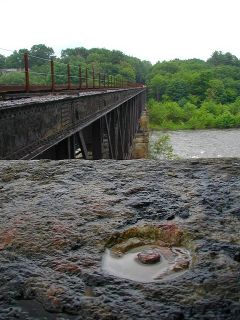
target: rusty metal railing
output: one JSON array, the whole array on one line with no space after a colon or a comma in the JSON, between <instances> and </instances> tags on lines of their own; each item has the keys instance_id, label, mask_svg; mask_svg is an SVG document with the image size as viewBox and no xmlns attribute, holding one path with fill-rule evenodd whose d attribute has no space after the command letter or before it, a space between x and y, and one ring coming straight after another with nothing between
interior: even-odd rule
<instances>
[{"instance_id":1,"label":"rusty metal railing","mask_svg":"<svg viewBox=\"0 0 240 320\"><path fill-rule=\"evenodd\" d=\"M55 92L67 90L95 90L100 89L142 87L143 85L131 82L118 75L116 76L103 73L97 70L94 65L82 67L80 64L78 66L55 61L52 59L49 60L33 56L26 52L23 57L24 69L20 71L22 84L0 84L0 93L8 93L12 92L17 93L44 92ZM29 57L33 59L47 60L45 66L48 66L49 72L39 72L33 71L30 67ZM32 79L33 76L38 77L45 77L45 84L35 83L38 81ZM56 72L56 67L59 65L66 67L66 71L63 73Z\"/></svg>"}]
</instances>

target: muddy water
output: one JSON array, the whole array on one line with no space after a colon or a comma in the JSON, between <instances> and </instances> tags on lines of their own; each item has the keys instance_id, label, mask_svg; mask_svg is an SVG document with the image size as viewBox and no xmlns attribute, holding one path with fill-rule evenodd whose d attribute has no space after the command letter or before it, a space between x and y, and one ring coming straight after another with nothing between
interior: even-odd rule
<instances>
[{"instance_id":1,"label":"muddy water","mask_svg":"<svg viewBox=\"0 0 240 320\"><path fill-rule=\"evenodd\" d=\"M162 247L154 246L154 247L145 245L130 250L126 253L120 256L118 256L107 249L104 254L102 263L102 267L105 272L118 277L132 280L145 283L149 282L173 279L174 278L186 272L191 259L188 251L184 249L180 248L174 248ZM139 261L137 257L139 253L147 249L153 249L157 250L160 254L160 262L148 264L144 264ZM186 267L181 268L181 265L185 260L187 263Z\"/></svg>"},{"instance_id":2,"label":"muddy water","mask_svg":"<svg viewBox=\"0 0 240 320\"><path fill-rule=\"evenodd\" d=\"M215 130L196 130L176 131L172 131L164 132L170 135L171 143L174 149L174 153L183 159L192 158L210 158L233 157L240 157L240 129L219 130ZM150 140L154 141L163 132L159 132L153 131Z\"/></svg>"}]
</instances>

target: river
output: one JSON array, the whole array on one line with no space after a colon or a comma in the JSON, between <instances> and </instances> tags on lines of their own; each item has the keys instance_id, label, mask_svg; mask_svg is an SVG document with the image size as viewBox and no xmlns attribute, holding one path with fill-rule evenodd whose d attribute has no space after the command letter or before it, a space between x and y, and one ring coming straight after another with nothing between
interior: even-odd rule
<instances>
[{"instance_id":1,"label":"river","mask_svg":"<svg viewBox=\"0 0 240 320\"><path fill-rule=\"evenodd\" d=\"M232 157L240 157L240 129L232 129L218 130L212 129L210 130L194 130L168 131L163 133L165 134L169 134L170 138L170 142L173 148L175 154L179 157L183 159L190 158L209 158ZM154 141L164 132L153 131L150 136L150 141Z\"/></svg>"}]
</instances>

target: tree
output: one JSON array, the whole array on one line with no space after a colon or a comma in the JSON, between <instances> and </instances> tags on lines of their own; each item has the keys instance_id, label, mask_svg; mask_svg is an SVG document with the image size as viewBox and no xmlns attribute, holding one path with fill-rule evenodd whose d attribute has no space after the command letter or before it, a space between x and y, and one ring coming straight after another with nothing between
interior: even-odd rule
<instances>
[{"instance_id":1,"label":"tree","mask_svg":"<svg viewBox=\"0 0 240 320\"><path fill-rule=\"evenodd\" d=\"M53 57L54 57L54 51L51 47L47 47L47 46L43 44L39 44L37 45L33 45L30 50L29 54L29 58L30 64L31 66L35 65L39 66L43 64L44 64Z\"/></svg>"},{"instance_id":2,"label":"tree","mask_svg":"<svg viewBox=\"0 0 240 320\"><path fill-rule=\"evenodd\" d=\"M130 65L132 65L135 70L136 76L136 82L139 83L146 83L147 77L150 71L152 66L150 62L148 61L141 61L140 59L132 57L128 57L127 60Z\"/></svg>"},{"instance_id":3,"label":"tree","mask_svg":"<svg viewBox=\"0 0 240 320\"><path fill-rule=\"evenodd\" d=\"M7 73L6 73L1 76L0 77L0 82L1 84L14 85L23 85L24 83L24 73L18 72L9 72Z\"/></svg>"},{"instance_id":4,"label":"tree","mask_svg":"<svg viewBox=\"0 0 240 320\"><path fill-rule=\"evenodd\" d=\"M162 96L165 92L167 85L167 78L160 74L156 74L150 81L149 84L150 90L152 97L154 97L159 102L162 97Z\"/></svg>"},{"instance_id":5,"label":"tree","mask_svg":"<svg viewBox=\"0 0 240 320\"><path fill-rule=\"evenodd\" d=\"M116 50L113 50L111 56L111 62L115 64L119 64L124 58L124 54L120 51Z\"/></svg>"},{"instance_id":6,"label":"tree","mask_svg":"<svg viewBox=\"0 0 240 320\"><path fill-rule=\"evenodd\" d=\"M209 81L209 87L206 92L206 94L207 98L211 100L211 99L217 102L226 102L226 94L224 84L221 80L217 79L214 79Z\"/></svg>"},{"instance_id":7,"label":"tree","mask_svg":"<svg viewBox=\"0 0 240 320\"><path fill-rule=\"evenodd\" d=\"M230 105L231 112L233 115L237 115L238 113L240 116L240 97L236 97L238 98L231 104Z\"/></svg>"},{"instance_id":8,"label":"tree","mask_svg":"<svg viewBox=\"0 0 240 320\"><path fill-rule=\"evenodd\" d=\"M79 47L75 48L68 48L61 51L61 58L64 62L68 63L70 59L70 57L76 57L86 59L88 55L89 54L87 49L83 47Z\"/></svg>"},{"instance_id":9,"label":"tree","mask_svg":"<svg viewBox=\"0 0 240 320\"><path fill-rule=\"evenodd\" d=\"M24 68L24 53L29 51L26 49L21 49L18 51L15 50L11 55L6 58L6 67L9 68L15 68L17 69L22 68L20 69Z\"/></svg>"},{"instance_id":10,"label":"tree","mask_svg":"<svg viewBox=\"0 0 240 320\"><path fill-rule=\"evenodd\" d=\"M225 112L217 117L216 120L216 126L220 128L231 128L235 126L236 121L234 116L228 111Z\"/></svg>"},{"instance_id":11,"label":"tree","mask_svg":"<svg viewBox=\"0 0 240 320\"><path fill-rule=\"evenodd\" d=\"M240 64L240 63L237 57L228 52L224 54L222 51L215 51L212 55L207 61L210 65L211 64L215 66L222 65L228 65L239 66Z\"/></svg>"},{"instance_id":12,"label":"tree","mask_svg":"<svg viewBox=\"0 0 240 320\"><path fill-rule=\"evenodd\" d=\"M129 63L125 62L121 62L119 67L119 71L120 75L121 75L126 79L129 81L134 82L136 81L136 74L134 68Z\"/></svg>"},{"instance_id":13,"label":"tree","mask_svg":"<svg viewBox=\"0 0 240 320\"><path fill-rule=\"evenodd\" d=\"M177 159L177 157L174 153L173 146L172 148L170 136L168 134L164 134L160 136L156 139L157 140L150 144L150 149L149 158L152 159L164 159L170 160Z\"/></svg>"},{"instance_id":14,"label":"tree","mask_svg":"<svg viewBox=\"0 0 240 320\"><path fill-rule=\"evenodd\" d=\"M189 84L186 80L179 78L173 78L169 83L166 90L166 94L174 101L177 101L184 97L187 97L190 93L190 88Z\"/></svg>"},{"instance_id":15,"label":"tree","mask_svg":"<svg viewBox=\"0 0 240 320\"><path fill-rule=\"evenodd\" d=\"M196 105L193 104L189 102L187 102L183 107L184 115L184 119L187 121L191 119L196 113L197 108Z\"/></svg>"},{"instance_id":16,"label":"tree","mask_svg":"<svg viewBox=\"0 0 240 320\"><path fill-rule=\"evenodd\" d=\"M205 99L206 95L206 90L208 89L209 83L212 77L212 73L211 70L207 70L203 69L203 70L196 73L195 73L190 85L191 86L190 90L190 94L194 96L198 96L199 97L198 101L202 101Z\"/></svg>"},{"instance_id":17,"label":"tree","mask_svg":"<svg viewBox=\"0 0 240 320\"><path fill-rule=\"evenodd\" d=\"M159 70L161 74L174 74L178 72L180 70L179 65L179 60L174 60L172 61L168 61L168 62L166 61L162 62L159 66Z\"/></svg>"},{"instance_id":18,"label":"tree","mask_svg":"<svg viewBox=\"0 0 240 320\"><path fill-rule=\"evenodd\" d=\"M6 60L5 56L0 54L0 68L5 68L6 64Z\"/></svg>"}]
</instances>

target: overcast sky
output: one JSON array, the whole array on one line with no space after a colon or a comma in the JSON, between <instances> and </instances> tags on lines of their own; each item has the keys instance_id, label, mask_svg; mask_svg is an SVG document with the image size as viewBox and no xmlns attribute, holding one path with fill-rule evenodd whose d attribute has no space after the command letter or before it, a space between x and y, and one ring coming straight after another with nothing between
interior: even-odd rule
<instances>
[{"instance_id":1,"label":"overcast sky","mask_svg":"<svg viewBox=\"0 0 240 320\"><path fill-rule=\"evenodd\" d=\"M240 0L69 0L65 1L59 0L1 0L0 9L0 48L12 49L29 48L33 45L42 43L53 48L55 53L59 55L62 49L82 46L89 49L95 47L119 50L129 55L137 57L143 60L148 60L153 63L163 60L197 58L207 60L215 50L228 51L240 58ZM8 53L0 50L3 55Z\"/></svg>"}]
</instances>

